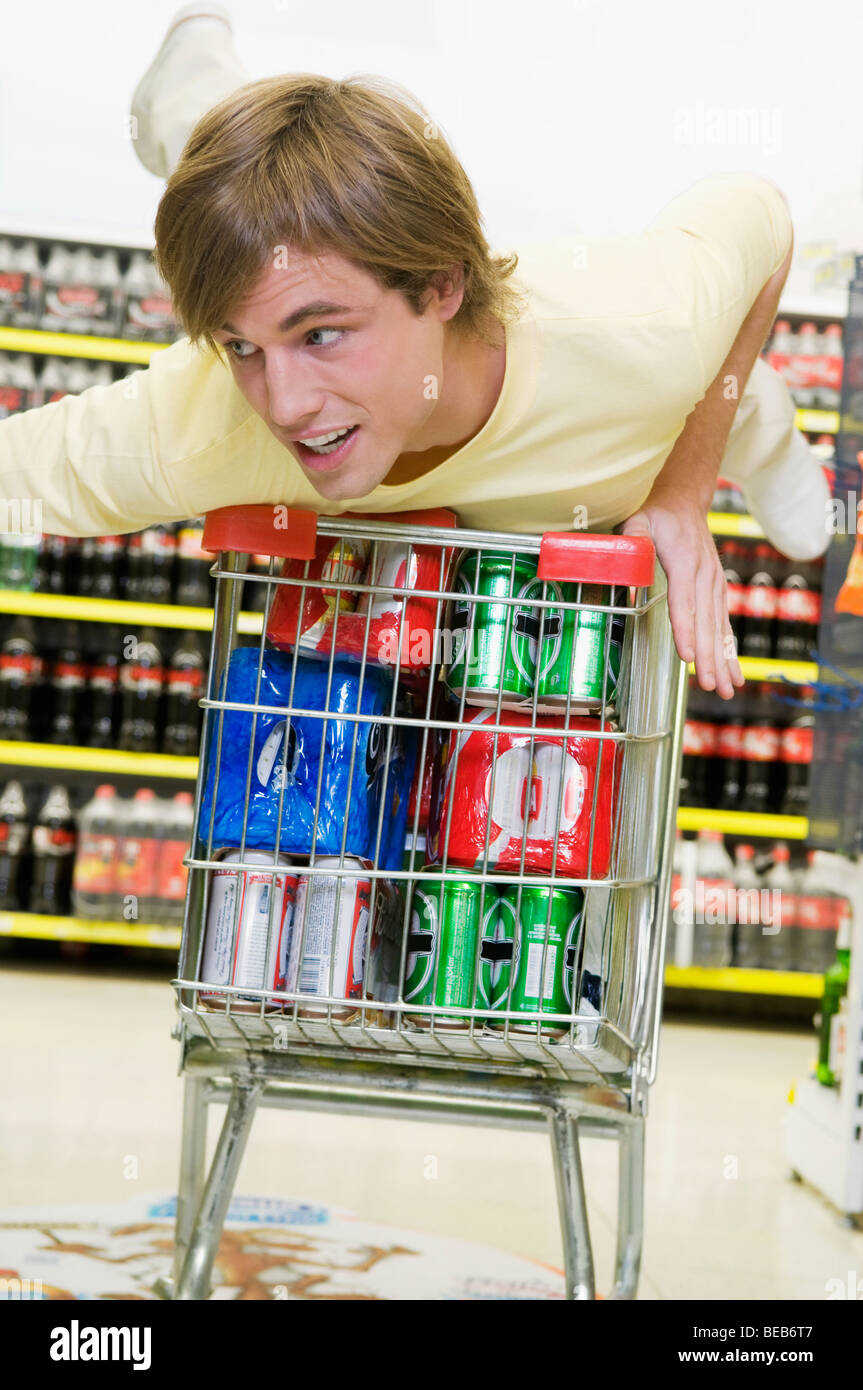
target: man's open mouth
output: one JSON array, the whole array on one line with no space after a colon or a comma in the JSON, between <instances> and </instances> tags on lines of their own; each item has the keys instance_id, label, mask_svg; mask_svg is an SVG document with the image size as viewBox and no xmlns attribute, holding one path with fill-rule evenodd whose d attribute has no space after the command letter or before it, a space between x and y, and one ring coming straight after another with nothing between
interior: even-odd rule
<instances>
[{"instance_id":1,"label":"man's open mouth","mask_svg":"<svg viewBox=\"0 0 863 1390\"><path fill-rule=\"evenodd\" d=\"M333 460L347 450L358 430L359 426L354 426L338 432L333 432L319 436L321 442L313 445L303 441L296 441L297 445L300 450L303 461L315 462L322 459Z\"/></svg>"}]
</instances>

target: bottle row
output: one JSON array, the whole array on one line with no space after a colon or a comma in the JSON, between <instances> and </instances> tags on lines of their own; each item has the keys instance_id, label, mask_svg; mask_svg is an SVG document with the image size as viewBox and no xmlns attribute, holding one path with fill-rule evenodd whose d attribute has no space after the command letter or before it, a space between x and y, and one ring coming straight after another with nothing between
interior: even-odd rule
<instances>
[{"instance_id":1,"label":"bottle row","mask_svg":"<svg viewBox=\"0 0 863 1390\"><path fill-rule=\"evenodd\" d=\"M0 325L49 331L162 342L172 342L179 334L169 295L147 251L135 251L125 254L115 249L81 245L41 244L35 240L0 237Z\"/></svg>"},{"instance_id":2,"label":"bottle row","mask_svg":"<svg viewBox=\"0 0 863 1390\"><path fill-rule=\"evenodd\" d=\"M768 363L783 376L799 408L839 409L843 374L843 333L840 323L830 323L821 332L813 322L804 322L796 332L786 319L777 319L764 355Z\"/></svg>"},{"instance_id":3,"label":"bottle row","mask_svg":"<svg viewBox=\"0 0 863 1390\"><path fill-rule=\"evenodd\" d=\"M73 809L67 788L60 783L51 787L45 797L29 803L21 782L12 780L0 792L0 910L28 911L41 914L144 923L181 923L188 875L183 861L191 842L194 813L192 792L180 792L171 799L158 797L151 788L140 788L131 799L118 796L113 786L105 785L77 812Z\"/></svg>"},{"instance_id":4,"label":"bottle row","mask_svg":"<svg viewBox=\"0 0 863 1390\"><path fill-rule=\"evenodd\" d=\"M838 855L808 850L802 863L792 867L789 845L778 842L767 856L757 854L753 844L737 843L732 858L719 832L702 829L693 843L677 831L670 903L670 935L667 958L670 963L713 969L729 967L824 973L834 960L838 932L852 911L849 893L841 892L842 873L847 863Z\"/></svg>"},{"instance_id":5,"label":"bottle row","mask_svg":"<svg viewBox=\"0 0 863 1390\"><path fill-rule=\"evenodd\" d=\"M810 660L821 616L821 596L824 563L823 556L808 562L788 560L766 542L724 539L716 545L727 584L729 616L739 656L763 659Z\"/></svg>"},{"instance_id":6,"label":"bottle row","mask_svg":"<svg viewBox=\"0 0 863 1390\"><path fill-rule=\"evenodd\" d=\"M814 715L807 706L781 702L769 685L762 684L749 693L749 718L737 713L722 722L697 713L685 721L679 804L690 807L714 807L721 810L801 816L807 813L813 755Z\"/></svg>"},{"instance_id":7,"label":"bottle row","mask_svg":"<svg viewBox=\"0 0 863 1390\"><path fill-rule=\"evenodd\" d=\"M74 358L47 357L1 352L0 357L0 420L57 401L68 395L76 395L94 386L110 386L140 370L140 366L88 361Z\"/></svg>"},{"instance_id":8,"label":"bottle row","mask_svg":"<svg viewBox=\"0 0 863 1390\"><path fill-rule=\"evenodd\" d=\"M200 518L174 523L158 524L128 535L80 538L21 532L0 533L0 588L29 592L196 607L212 607L215 586L209 572L217 556L202 549L203 522ZM268 586L257 582L245 585L244 606L248 611L264 611ZM270 556L255 556L251 568L253 573L270 574Z\"/></svg>"},{"instance_id":9,"label":"bottle row","mask_svg":"<svg viewBox=\"0 0 863 1390\"><path fill-rule=\"evenodd\" d=\"M31 618L4 621L5 636L0 647L0 739L193 756L198 754L202 713L198 703L204 692L209 643L209 635L191 631L178 634L143 627L138 633L124 633L115 625L64 623L48 625L51 645L47 647L41 623L39 637Z\"/></svg>"}]
</instances>

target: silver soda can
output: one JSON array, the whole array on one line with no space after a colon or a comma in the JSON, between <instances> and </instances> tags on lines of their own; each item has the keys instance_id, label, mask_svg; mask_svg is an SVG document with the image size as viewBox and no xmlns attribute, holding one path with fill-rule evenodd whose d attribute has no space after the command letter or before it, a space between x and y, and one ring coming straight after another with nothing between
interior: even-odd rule
<instances>
[{"instance_id":1,"label":"silver soda can","mask_svg":"<svg viewBox=\"0 0 863 1390\"><path fill-rule=\"evenodd\" d=\"M288 974L288 991L300 994L330 996L340 1002L330 1005L323 1001L319 1006L307 1000L298 1001L297 1014L301 1017L325 1017L332 1007L332 1018L341 1021L356 1015L362 990L364 958L370 911L371 881L365 878L329 873L318 875L299 875ZM317 857L313 868L353 870L363 868L363 860L346 856L342 864L338 855Z\"/></svg>"},{"instance_id":2,"label":"silver soda can","mask_svg":"<svg viewBox=\"0 0 863 1390\"><path fill-rule=\"evenodd\" d=\"M201 972L201 981L208 986L230 986L282 992L286 989L288 955L298 878L283 871L292 863L286 855L279 855L276 864L272 854L249 850L244 854L232 849L219 856L226 865L241 862L262 867L243 870L221 868L212 872ZM209 1007L225 1009L230 998L232 1011L259 1012L260 1000L248 995L228 995L201 988L198 999ZM264 1011L281 1011L283 1003L266 1001Z\"/></svg>"}]
</instances>

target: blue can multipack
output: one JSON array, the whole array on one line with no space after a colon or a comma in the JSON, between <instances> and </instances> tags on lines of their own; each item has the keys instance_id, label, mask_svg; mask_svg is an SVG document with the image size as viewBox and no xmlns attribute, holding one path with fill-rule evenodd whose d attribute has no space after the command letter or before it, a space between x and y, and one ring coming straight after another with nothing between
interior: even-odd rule
<instances>
[{"instance_id":1,"label":"blue can multipack","mask_svg":"<svg viewBox=\"0 0 863 1390\"><path fill-rule=\"evenodd\" d=\"M281 789L284 782L279 852L303 856L311 853L316 799L320 797L315 852L319 855L347 855L376 861L379 868L400 869L405 841L408 803L417 755L417 738L410 728L384 724L374 717L392 712L393 676L383 669L367 667L362 678L355 663L334 662L328 698L328 667L314 660L297 659L286 653L246 646L232 653L223 700L277 708L281 712L210 711L207 744L207 774L198 833L207 844L215 783L219 725L223 721L212 835L212 849L241 846L245 811L247 848L275 850ZM327 715L360 714L370 718L357 720L290 714L289 709L315 710ZM259 660L262 668L259 690L257 686Z\"/></svg>"}]
</instances>

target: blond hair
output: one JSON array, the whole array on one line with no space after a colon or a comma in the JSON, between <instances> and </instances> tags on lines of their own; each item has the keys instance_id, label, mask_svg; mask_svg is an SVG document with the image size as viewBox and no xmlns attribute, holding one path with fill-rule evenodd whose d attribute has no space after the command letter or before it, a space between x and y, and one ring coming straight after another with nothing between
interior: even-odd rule
<instances>
[{"instance_id":1,"label":"blond hair","mask_svg":"<svg viewBox=\"0 0 863 1390\"><path fill-rule=\"evenodd\" d=\"M321 75L301 73L268 78L245 85L206 114L194 129L159 204L155 226L157 267L171 292L177 318L192 340L215 347L214 336L281 246L313 254L335 252L372 275L385 289L399 291L416 314L421 314L428 287L454 265L462 267L464 296L451 327L497 346L500 326L517 320L525 309L524 295L508 280L517 266L518 255L492 255L482 229L482 218L470 180L445 139L408 91L382 78L365 76L335 80Z\"/></svg>"}]
</instances>

